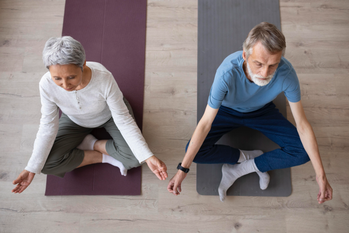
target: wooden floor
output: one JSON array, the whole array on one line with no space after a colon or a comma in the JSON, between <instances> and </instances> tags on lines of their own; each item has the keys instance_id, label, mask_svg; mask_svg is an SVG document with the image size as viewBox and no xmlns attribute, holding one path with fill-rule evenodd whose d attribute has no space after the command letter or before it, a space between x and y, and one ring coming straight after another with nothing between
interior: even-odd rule
<instances>
[{"instance_id":1,"label":"wooden floor","mask_svg":"<svg viewBox=\"0 0 349 233\"><path fill-rule=\"evenodd\" d=\"M319 206L316 200L318 189L313 169L310 163L292 169L293 194L289 197L230 197L222 204L217 196L199 196L196 191L196 170L194 166L184 182L182 195L175 197L166 191L168 181L159 182L147 167L143 167L142 196L78 196L44 197L46 175L37 175L32 184L24 193L17 195L11 194L12 182L24 168L30 156L40 117L40 103L38 89L38 81L46 70L42 65L41 54L44 43L49 37L61 35L64 7L64 0L0 0L0 198L0 233L55 232L124 232L302 232L323 232L340 233L349 232L349 40L349 0L281 0L282 29L287 39L287 57L296 69L301 83L303 105L317 137L327 176L334 190L334 199ZM182 160L184 147L194 130L196 123L197 17L197 0L148 0L148 5L144 134L153 152L166 162L170 178L176 171L176 164Z\"/></svg>"}]
</instances>

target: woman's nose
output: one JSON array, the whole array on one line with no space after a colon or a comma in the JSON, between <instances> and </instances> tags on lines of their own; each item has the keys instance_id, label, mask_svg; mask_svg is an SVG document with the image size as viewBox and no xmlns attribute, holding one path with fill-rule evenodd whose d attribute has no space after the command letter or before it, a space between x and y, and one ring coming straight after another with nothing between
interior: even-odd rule
<instances>
[{"instance_id":1,"label":"woman's nose","mask_svg":"<svg viewBox=\"0 0 349 233\"><path fill-rule=\"evenodd\" d=\"M62 83L62 87L65 88L67 88L67 81L63 79Z\"/></svg>"}]
</instances>

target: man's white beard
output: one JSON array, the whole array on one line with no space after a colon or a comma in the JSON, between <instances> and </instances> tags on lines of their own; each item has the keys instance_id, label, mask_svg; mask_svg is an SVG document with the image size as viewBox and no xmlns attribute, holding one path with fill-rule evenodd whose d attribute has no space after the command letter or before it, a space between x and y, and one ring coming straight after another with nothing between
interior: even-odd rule
<instances>
[{"instance_id":1,"label":"man's white beard","mask_svg":"<svg viewBox=\"0 0 349 233\"><path fill-rule=\"evenodd\" d=\"M273 74L269 75L265 78L263 76L254 74L251 70L249 65L247 61L246 60L247 66L247 68L248 74L251 78L254 83L259 86L264 86L268 84L272 79L275 73L275 71ZM260 79L258 78L263 78L261 79ZM264 79L265 80L261 80L263 79Z\"/></svg>"}]
</instances>

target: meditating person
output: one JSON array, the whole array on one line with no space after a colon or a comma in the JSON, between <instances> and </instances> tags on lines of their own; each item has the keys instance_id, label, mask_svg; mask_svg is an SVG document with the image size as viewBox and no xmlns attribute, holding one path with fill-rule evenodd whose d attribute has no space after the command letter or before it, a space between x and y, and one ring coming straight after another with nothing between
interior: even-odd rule
<instances>
[{"instance_id":1,"label":"meditating person","mask_svg":"<svg viewBox=\"0 0 349 233\"><path fill-rule=\"evenodd\" d=\"M316 179L319 186L318 202L322 203L332 199L332 188L327 180L320 156L318 147L314 133L305 115L302 105L299 81L295 71L290 62L284 58L286 43L284 35L272 24L264 22L254 27L249 33L243 44L243 51L236 52L228 56L217 69L214 81L210 92L206 109L194 132L192 137L188 144L184 158L177 168L179 169L168 185L168 191L176 195L180 194L182 182L185 178L192 162L210 164L222 164L222 179L218 189L220 200L224 201L228 188L240 177L253 172L257 173L260 178L260 188L264 191L268 186L270 178L267 171L300 165L308 162L310 158L316 174ZM266 136L281 147L278 149L264 153L260 150L246 151L224 145L215 144L223 135L240 126L246 126L260 131ZM297 127L293 126L288 120L284 118L272 102L282 91L289 103ZM253 141L248 142L253 145Z\"/></svg>"},{"instance_id":2,"label":"meditating person","mask_svg":"<svg viewBox=\"0 0 349 233\"><path fill-rule=\"evenodd\" d=\"M64 177L65 173L69 172L79 167L97 163L107 163L119 168L122 175L126 176L127 170L141 165L144 161L153 173L161 180L167 179L166 165L151 152L134 119L131 107L120 90L112 75L103 65L96 62L86 62L84 49L80 42L68 36L58 38L51 38L46 42L43 52L43 63L49 71L43 75L39 84L41 103L41 117L39 129L35 140L32 155L27 165L14 182L16 186L11 192L21 193L30 185L35 175L41 173ZM113 139L109 140L98 140L90 134L93 129L104 127ZM59 108L63 115L59 119Z\"/></svg>"}]
</instances>

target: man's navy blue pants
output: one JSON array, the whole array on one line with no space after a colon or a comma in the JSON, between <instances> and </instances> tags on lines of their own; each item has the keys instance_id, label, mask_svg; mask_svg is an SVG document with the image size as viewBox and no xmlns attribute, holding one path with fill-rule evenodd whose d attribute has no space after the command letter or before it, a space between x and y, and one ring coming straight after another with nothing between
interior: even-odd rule
<instances>
[{"instance_id":1,"label":"man's navy blue pants","mask_svg":"<svg viewBox=\"0 0 349 233\"><path fill-rule=\"evenodd\" d=\"M216 143L223 135L240 126L245 126L260 131L271 140L280 146L280 148L263 154L255 159L255 163L257 167L261 172L265 172L271 170L291 167L303 164L310 160L302 144L297 130L279 111L271 101L259 110L247 113L242 113L227 107L221 106L213 123L210 131L208 134L194 160L195 163L210 164L226 163L231 164L236 164L240 155L239 149L224 145L216 145ZM253 140L249 143L253 144Z\"/></svg>"}]
</instances>

